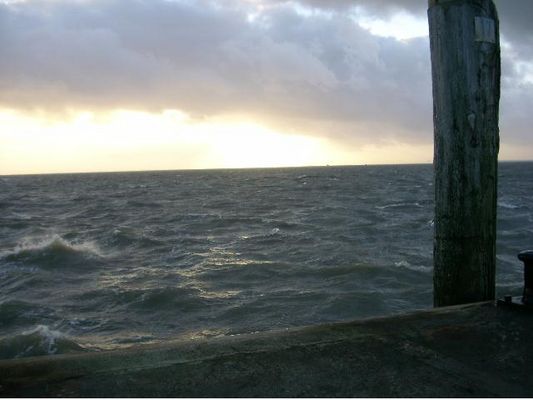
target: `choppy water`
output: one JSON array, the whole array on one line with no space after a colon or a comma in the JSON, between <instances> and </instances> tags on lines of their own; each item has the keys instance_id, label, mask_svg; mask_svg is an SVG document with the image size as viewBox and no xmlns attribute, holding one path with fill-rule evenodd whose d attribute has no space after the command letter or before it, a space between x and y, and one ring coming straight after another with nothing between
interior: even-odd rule
<instances>
[{"instance_id":1,"label":"choppy water","mask_svg":"<svg viewBox=\"0 0 533 400\"><path fill-rule=\"evenodd\" d=\"M433 205L432 166L410 166L337 167L259 170L193 171L0 177L0 358L113 348L185 337L227 335L381 315L432 307L432 231ZM522 284L522 266L515 257L519 251L533 246L533 163L503 163L500 168L498 248L498 292L519 294Z\"/></svg>"}]
</instances>

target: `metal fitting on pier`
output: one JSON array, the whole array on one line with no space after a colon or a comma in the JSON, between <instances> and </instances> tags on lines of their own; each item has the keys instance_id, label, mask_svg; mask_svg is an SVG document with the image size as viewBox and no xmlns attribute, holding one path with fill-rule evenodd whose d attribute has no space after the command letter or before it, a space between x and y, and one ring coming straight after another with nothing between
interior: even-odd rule
<instances>
[{"instance_id":1,"label":"metal fitting on pier","mask_svg":"<svg viewBox=\"0 0 533 400\"><path fill-rule=\"evenodd\" d=\"M524 261L524 287L522 299L522 303L526 305L533 305L533 250L530 250L521 252L518 256L519 260Z\"/></svg>"}]
</instances>

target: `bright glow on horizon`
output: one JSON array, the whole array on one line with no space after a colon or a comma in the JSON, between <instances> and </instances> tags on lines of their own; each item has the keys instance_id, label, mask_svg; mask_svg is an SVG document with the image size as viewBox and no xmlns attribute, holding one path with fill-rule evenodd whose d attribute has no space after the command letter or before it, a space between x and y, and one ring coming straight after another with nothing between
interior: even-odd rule
<instances>
[{"instance_id":1,"label":"bright glow on horizon","mask_svg":"<svg viewBox=\"0 0 533 400\"><path fill-rule=\"evenodd\" d=\"M12 111L0 110L0 124L3 128L0 134L0 175L34 173L77 172L88 172L206 168L239 168L347 164L353 164L358 162L353 151L347 151L323 138L277 132L255 123L240 119L223 118L195 121L180 111L166 110L158 114L127 110L116 110L108 113L76 112L60 119L40 114L28 115Z\"/></svg>"},{"instance_id":2,"label":"bright glow on horizon","mask_svg":"<svg viewBox=\"0 0 533 400\"><path fill-rule=\"evenodd\" d=\"M355 146L322 137L286 133L273 130L240 116L232 116L195 120L179 110L166 110L159 113L152 113L128 110L118 110L102 113L84 111L68 113L61 117L39 113L27 114L10 110L0 110L0 175L75 172L90 172L230 168L292 167L298 166L421 163L431 162L432 145L411 145L393 141L371 146Z\"/></svg>"}]
</instances>

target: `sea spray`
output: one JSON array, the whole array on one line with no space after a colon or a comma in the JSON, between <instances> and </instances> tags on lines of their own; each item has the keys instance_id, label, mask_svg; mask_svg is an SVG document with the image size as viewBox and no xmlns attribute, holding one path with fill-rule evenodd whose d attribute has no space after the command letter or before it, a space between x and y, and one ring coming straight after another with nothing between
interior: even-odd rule
<instances>
[{"instance_id":1,"label":"sea spray","mask_svg":"<svg viewBox=\"0 0 533 400\"><path fill-rule=\"evenodd\" d=\"M72 340L66 335L45 325L38 325L34 328L10 337L0 337L0 358L15 358L45 355L50 355L59 353L63 354L65 353L85 351L84 347L78 344Z\"/></svg>"},{"instance_id":2,"label":"sea spray","mask_svg":"<svg viewBox=\"0 0 533 400\"><path fill-rule=\"evenodd\" d=\"M41 238L23 238L19 244L12 250L3 251L1 256L6 262L37 266L42 268L61 269L69 269L81 267L81 269L89 266L93 263L97 263L105 256L96 244L92 241L81 242L77 243L71 242L63 238L59 235L55 234Z\"/></svg>"}]
</instances>

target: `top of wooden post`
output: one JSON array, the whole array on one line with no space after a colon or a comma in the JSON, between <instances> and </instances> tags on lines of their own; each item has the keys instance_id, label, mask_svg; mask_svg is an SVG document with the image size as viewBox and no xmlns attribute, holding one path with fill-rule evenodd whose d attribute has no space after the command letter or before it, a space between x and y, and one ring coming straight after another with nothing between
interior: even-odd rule
<instances>
[{"instance_id":1,"label":"top of wooden post","mask_svg":"<svg viewBox=\"0 0 533 400\"><path fill-rule=\"evenodd\" d=\"M455 1L457 0L428 0L428 7L430 7L444 3L447 3Z\"/></svg>"},{"instance_id":2,"label":"top of wooden post","mask_svg":"<svg viewBox=\"0 0 533 400\"><path fill-rule=\"evenodd\" d=\"M460 2L465 3L474 2L471 0L428 0L428 7L430 8L434 6L443 5L449 3L458 3Z\"/></svg>"}]
</instances>

